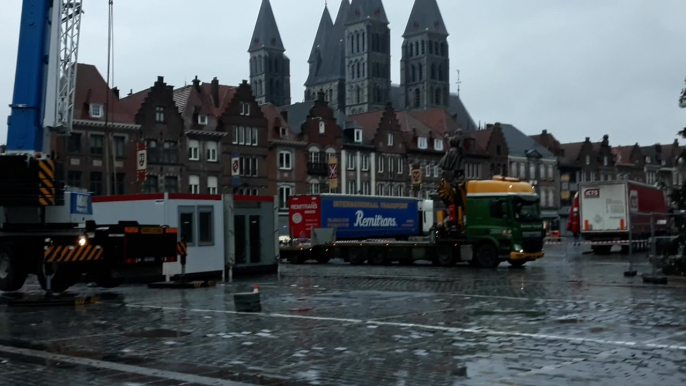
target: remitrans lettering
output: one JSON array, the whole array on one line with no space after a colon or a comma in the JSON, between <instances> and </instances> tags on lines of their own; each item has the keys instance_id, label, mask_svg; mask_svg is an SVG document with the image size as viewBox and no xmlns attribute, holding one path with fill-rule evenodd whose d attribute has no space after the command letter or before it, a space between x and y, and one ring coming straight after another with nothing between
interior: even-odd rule
<instances>
[{"instance_id":1,"label":"remitrans lettering","mask_svg":"<svg viewBox=\"0 0 686 386\"><path fill-rule=\"evenodd\" d=\"M377 215L373 217L364 218L364 212L360 210L356 212L356 219L354 227L393 227L397 226L396 218L386 218L381 215Z\"/></svg>"},{"instance_id":2,"label":"remitrans lettering","mask_svg":"<svg viewBox=\"0 0 686 386\"><path fill-rule=\"evenodd\" d=\"M295 204L291 205L290 209L293 210L314 210L318 209L318 207L317 203L311 203L309 204Z\"/></svg>"}]
</instances>

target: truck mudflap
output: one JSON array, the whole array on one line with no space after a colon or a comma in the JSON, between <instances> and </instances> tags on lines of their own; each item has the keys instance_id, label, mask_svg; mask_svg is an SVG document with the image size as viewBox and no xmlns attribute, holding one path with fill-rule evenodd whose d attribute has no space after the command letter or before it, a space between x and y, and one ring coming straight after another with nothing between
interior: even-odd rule
<instances>
[{"instance_id":1,"label":"truck mudflap","mask_svg":"<svg viewBox=\"0 0 686 386\"><path fill-rule=\"evenodd\" d=\"M93 262L102 260L104 250L98 245L87 245L83 246L65 245L51 245L44 248L44 262L49 263L72 263Z\"/></svg>"},{"instance_id":2,"label":"truck mudflap","mask_svg":"<svg viewBox=\"0 0 686 386\"><path fill-rule=\"evenodd\" d=\"M542 258L546 255L545 254L542 250L541 252L532 253L520 252L511 252L510 255L510 260L515 261L534 261Z\"/></svg>"}]
</instances>

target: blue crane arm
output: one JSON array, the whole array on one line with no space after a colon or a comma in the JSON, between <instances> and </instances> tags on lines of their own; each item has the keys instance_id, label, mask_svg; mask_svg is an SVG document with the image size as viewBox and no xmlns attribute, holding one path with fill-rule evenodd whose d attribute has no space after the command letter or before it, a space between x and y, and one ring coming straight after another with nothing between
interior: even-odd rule
<instances>
[{"instance_id":1,"label":"blue crane arm","mask_svg":"<svg viewBox=\"0 0 686 386\"><path fill-rule=\"evenodd\" d=\"M23 0L16 73L14 91L11 107L11 114L8 121L7 153L36 153L42 151L44 134L43 119L45 110L45 106L48 71L51 27L50 22L53 0Z\"/></svg>"}]
</instances>

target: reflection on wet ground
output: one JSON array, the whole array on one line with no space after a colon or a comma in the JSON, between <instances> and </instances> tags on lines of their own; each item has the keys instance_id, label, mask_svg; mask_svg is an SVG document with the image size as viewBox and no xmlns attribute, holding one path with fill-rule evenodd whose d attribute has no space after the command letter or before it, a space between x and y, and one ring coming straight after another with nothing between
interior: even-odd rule
<instances>
[{"instance_id":1,"label":"reflection on wet ground","mask_svg":"<svg viewBox=\"0 0 686 386\"><path fill-rule=\"evenodd\" d=\"M95 304L79 307L0 308L0 385L72 384L99 385L226 385L249 384L272 385L667 385L686 385L686 282L672 280L668 286L645 286L639 278L623 278L627 257L616 255L600 258L577 251L551 250L548 257L522 269L479 270L466 267L447 269L428 266L353 267L336 261L328 265L282 265L280 275L245 278L214 288L194 290L153 290L136 285L119 288ZM250 291L259 283L264 314L245 314L234 312L233 293ZM80 286L74 291L81 295L102 295L94 288ZM637 258L639 273L650 269ZM37 284L28 288L29 294L39 295Z\"/></svg>"}]
</instances>

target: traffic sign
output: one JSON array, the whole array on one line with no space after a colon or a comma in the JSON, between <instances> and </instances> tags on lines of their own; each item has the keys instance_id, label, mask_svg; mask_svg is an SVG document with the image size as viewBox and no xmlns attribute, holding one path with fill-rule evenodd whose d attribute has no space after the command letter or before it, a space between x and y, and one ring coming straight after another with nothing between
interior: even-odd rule
<instances>
[{"instance_id":1,"label":"traffic sign","mask_svg":"<svg viewBox=\"0 0 686 386\"><path fill-rule=\"evenodd\" d=\"M148 166L147 157L147 145L145 141L141 141L137 143L137 182L144 182L147 178L147 170Z\"/></svg>"},{"instance_id":2,"label":"traffic sign","mask_svg":"<svg viewBox=\"0 0 686 386\"><path fill-rule=\"evenodd\" d=\"M420 169L413 169L411 175L411 181L413 185L421 185L422 183L422 170Z\"/></svg>"}]
</instances>

